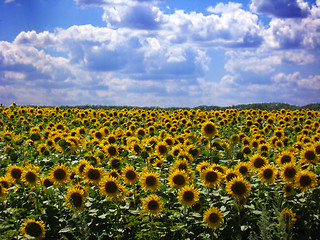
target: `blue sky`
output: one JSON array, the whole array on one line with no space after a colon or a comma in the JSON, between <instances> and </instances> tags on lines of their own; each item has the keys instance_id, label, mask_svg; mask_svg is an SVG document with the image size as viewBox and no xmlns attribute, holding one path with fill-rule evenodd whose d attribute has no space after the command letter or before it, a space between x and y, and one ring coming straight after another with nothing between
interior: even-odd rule
<instances>
[{"instance_id":1,"label":"blue sky","mask_svg":"<svg viewBox=\"0 0 320 240\"><path fill-rule=\"evenodd\" d=\"M0 0L0 104L9 105L14 101L19 105L47 105L51 106L72 105L116 105L174 107L193 107L201 105L229 106L239 104L267 102L281 102L299 105L320 102L320 0L309 1L299 0L253 0L247 1L183 0L23 0Z\"/></svg>"}]
</instances>

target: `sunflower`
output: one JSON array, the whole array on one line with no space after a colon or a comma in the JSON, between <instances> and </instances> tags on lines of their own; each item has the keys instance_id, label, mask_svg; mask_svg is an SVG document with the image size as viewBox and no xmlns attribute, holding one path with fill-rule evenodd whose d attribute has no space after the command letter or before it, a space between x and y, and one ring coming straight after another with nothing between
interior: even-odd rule
<instances>
[{"instance_id":1,"label":"sunflower","mask_svg":"<svg viewBox=\"0 0 320 240\"><path fill-rule=\"evenodd\" d=\"M35 186L39 179L39 175L40 169L38 166L27 165L23 170L21 178L24 183L30 186Z\"/></svg>"},{"instance_id":2,"label":"sunflower","mask_svg":"<svg viewBox=\"0 0 320 240\"><path fill-rule=\"evenodd\" d=\"M207 187L213 187L217 186L220 182L222 178L222 173L216 170L215 170L210 166L202 171L200 175L202 183Z\"/></svg>"},{"instance_id":3,"label":"sunflower","mask_svg":"<svg viewBox=\"0 0 320 240\"><path fill-rule=\"evenodd\" d=\"M188 179L187 174L186 172L182 170L176 169L171 173L169 174L168 179L168 183L171 187L176 188L180 188L187 184L188 183Z\"/></svg>"},{"instance_id":4,"label":"sunflower","mask_svg":"<svg viewBox=\"0 0 320 240\"><path fill-rule=\"evenodd\" d=\"M0 184L2 187L7 189L11 187L12 184L9 177L7 176L3 176L1 177L0 178Z\"/></svg>"},{"instance_id":5,"label":"sunflower","mask_svg":"<svg viewBox=\"0 0 320 240\"><path fill-rule=\"evenodd\" d=\"M291 227L295 224L296 220L296 214L292 212L292 209L286 208L282 210L280 214L280 220L283 225L287 228Z\"/></svg>"},{"instance_id":6,"label":"sunflower","mask_svg":"<svg viewBox=\"0 0 320 240\"><path fill-rule=\"evenodd\" d=\"M26 238L28 236L32 237L32 239L37 240L44 238L45 234L44 224L43 221L37 221L34 219L24 219L23 223L22 224L23 227L20 230Z\"/></svg>"},{"instance_id":7,"label":"sunflower","mask_svg":"<svg viewBox=\"0 0 320 240\"><path fill-rule=\"evenodd\" d=\"M84 190L76 185L77 186L73 186L67 189L67 194L65 198L65 203L68 207L77 211L83 211L84 207L85 197L86 199L86 194Z\"/></svg>"},{"instance_id":8,"label":"sunflower","mask_svg":"<svg viewBox=\"0 0 320 240\"><path fill-rule=\"evenodd\" d=\"M115 199L124 191L124 187L118 183L117 179L113 178L115 177L108 176L106 177L100 181L100 192L106 196L106 197L115 198Z\"/></svg>"},{"instance_id":9,"label":"sunflower","mask_svg":"<svg viewBox=\"0 0 320 240\"><path fill-rule=\"evenodd\" d=\"M179 190L178 194L178 198L180 201L182 205L186 206L191 207L197 202L199 198L199 194L198 190L193 186L195 185L186 185Z\"/></svg>"},{"instance_id":10,"label":"sunflower","mask_svg":"<svg viewBox=\"0 0 320 240\"><path fill-rule=\"evenodd\" d=\"M296 176L295 179L295 185L304 192L305 191L306 191L310 188L315 187L317 184L317 178L315 173L307 170L303 170L305 171L299 171Z\"/></svg>"},{"instance_id":11,"label":"sunflower","mask_svg":"<svg viewBox=\"0 0 320 240\"><path fill-rule=\"evenodd\" d=\"M287 163L283 165L281 169L280 175L283 180L287 182L290 182L294 180L298 171L297 167L292 163Z\"/></svg>"},{"instance_id":12,"label":"sunflower","mask_svg":"<svg viewBox=\"0 0 320 240\"><path fill-rule=\"evenodd\" d=\"M101 168L94 167L91 165L87 165L84 170L83 172L83 176L85 179L87 183L95 184L95 185L99 184L100 180L102 179L104 174L104 170Z\"/></svg>"},{"instance_id":13,"label":"sunflower","mask_svg":"<svg viewBox=\"0 0 320 240\"><path fill-rule=\"evenodd\" d=\"M286 183L283 188L283 193L284 191L285 196L291 196L293 194L294 190L294 188L293 184L289 183Z\"/></svg>"},{"instance_id":14,"label":"sunflower","mask_svg":"<svg viewBox=\"0 0 320 240\"><path fill-rule=\"evenodd\" d=\"M318 158L317 153L314 147L307 147L301 151L301 161L307 163L312 163L310 162L317 163L318 163Z\"/></svg>"},{"instance_id":15,"label":"sunflower","mask_svg":"<svg viewBox=\"0 0 320 240\"><path fill-rule=\"evenodd\" d=\"M52 182L50 177L43 177L39 180L41 180L41 184L45 187L47 188L55 184Z\"/></svg>"},{"instance_id":16,"label":"sunflower","mask_svg":"<svg viewBox=\"0 0 320 240\"><path fill-rule=\"evenodd\" d=\"M203 161L199 163L198 163L196 167L196 170L200 173L211 165L210 164L208 161Z\"/></svg>"},{"instance_id":17,"label":"sunflower","mask_svg":"<svg viewBox=\"0 0 320 240\"><path fill-rule=\"evenodd\" d=\"M69 173L68 168L65 164L59 163L52 169L51 170L49 174L50 174L50 180L55 184L61 184L65 183L68 179L69 177Z\"/></svg>"},{"instance_id":18,"label":"sunflower","mask_svg":"<svg viewBox=\"0 0 320 240\"><path fill-rule=\"evenodd\" d=\"M293 153L289 151L285 151L283 152L278 156L276 160L277 164L281 167L282 166L286 163L294 163L295 159Z\"/></svg>"},{"instance_id":19,"label":"sunflower","mask_svg":"<svg viewBox=\"0 0 320 240\"><path fill-rule=\"evenodd\" d=\"M172 169L175 169L173 170L177 169L182 170L186 172L188 172L190 169L189 165L187 160L183 158L180 158L176 160L173 165Z\"/></svg>"},{"instance_id":20,"label":"sunflower","mask_svg":"<svg viewBox=\"0 0 320 240\"><path fill-rule=\"evenodd\" d=\"M80 161L76 167L77 173L79 176L82 176L85 168L86 166L90 166L91 164L90 162L84 159Z\"/></svg>"},{"instance_id":21,"label":"sunflower","mask_svg":"<svg viewBox=\"0 0 320 240\"><path fill-rule=\"evenodd\" d=\"M231 168L229 170L228 168L224 176L224 177L227 182L231 181L233 178L239 176L240 174L239 172Z\"/></svg>"},{"instance_id":22,"label":"sunflower","mask_svg":"<svg viewBox=\"0 0 320 240\"><path fill-rule=\"evenodd\" d=\"M143 212L145 212L149 215L153 216L161 212L163 207L163 203L160 197L157 195L151 194L153 195L149 195L147 198L143 199L142 203L143 207Z\"/></svg>"},{"instance_id":23,"label":"sunflower","mask_svg":"<svg viewBox=\"0 0 320 240\"><path fill-rule=\"evenodd\" d=\"M109 145L105 146L104 150L107 155L107 156L112 157L114 157L118 155L118 147L115 145Z\"/></svg>"},{"instance_id":24,"label":"sunflower","mask_svg":"<svg viewBox=\"0 0 320 240\"><path fill-rule=\"evenodd\" d=\"M246 198L250 194L251 188L250 184L242 177L239 176L232 179L232 180L227 183L226 188L228 194L230 194L236 199Z\"/></svg>"},{"instance_id":25,"label":"sunflower","mask_svg":"<svg viewBox=\"0 0 320 240\"><path fill-rule=\"evenodd\" d=\"M146 136L146 130L145 132L144 128L140 127L135 131L135 135L139 137L139 136L143 138Z\"/></svg>"},{"instance_id":26,"label":"sunflower","mask_svg":"<svg viewBox=\"0 0 320 240\"><path fill-rule=\"evenodd\" d=\"M146 171L142 173L140 177L141 186L144 190L154 192L159 187L160 183L160 182L159 178L160 174L156 172L154 172Z\"/></svg>"},{"instance_id":27,"label":"sunflower","mask_svg":"<svg viewBox=\"0 0 320 240\"><path fill-rule=\"evenodd\" d=\"M11 180L15 182L20 182L23 170L23 167L21 166L14 165L10 165L9 167L8 165L6 172L6 176Z\"/></svg>"},{"instance_id":28,"label":"sunflower","mask_svg":"<svg viewBox=\"0 0 320 240\"><path fill-rule=\"evenodd\" d=\"M216 125L210 121L207 121L202 124L201 129L204 135L208 137L214 137L218 132Z\"/></svg>"},{"instance_id":29,"label":"sunflower","mask_svg":"<svg viewBox=\"0 0 320 240\"><path fill-rule=\"evenodd\" d=\"M245 176L249 176L250 174L251 165L250 162L238 162L235 167L235 170L239 172L241 175L245 177Z\"/></svg>"},{"instance_id":30,"label":"sunflower","mask_svg":"<svg viewBox=\"0 0 320 240\"><path fill-rule=\"evenodd\" d=\"M134 166L131 166L127 165L126 167L122 169L122 177L123 179L126 183L131 185L136 183L138 180L138 174L135 169Z\"/></svg>"},{"instance_id":31,"label":"sunflower","mask_svg":"<svg viewBox=\"0 0 320 240\"><path fill-rule=\"evenodd\" d=\"M267 183L271 183L275 182L275 179L277 175L278 169L273 165L268 164L259 169L259 177L262 181Z\"/></svg>"},{"instance_id":32,"label":"sunflower","mask_svg":"<svg viewBox=\"0 0 320 240\"><path fill-rule=\"evenodd\" d=\"M214 229L219 227L222 223L224 218L224 214L223 213L219 208L215 207L211 207L204 212L203 217L203 221L207 224L209 228Z\"/></svg>"},{"instance_id":33,"label":"sunflower","mask_svg":"<svg viewBox=\"0 0 320 240\"><path fill-rule=\"evenodd\" d=\"M254 170L258 170L267 164L268 164L268 160L267 158L262 156L259 154L254 154L250 159L251 165Z\"/></svg>"},{"instance_id":34,"label":"sunflower","mask_svg":"<svg viewBox=\"0 0 320 240\"><path fill-rule=\"evenodd\" d=\"M157 152L161 155L167 155L169 151L169 145L164 141L160 142L156 145L156 147L155 148Z\"/></svg>"}]
</instances>

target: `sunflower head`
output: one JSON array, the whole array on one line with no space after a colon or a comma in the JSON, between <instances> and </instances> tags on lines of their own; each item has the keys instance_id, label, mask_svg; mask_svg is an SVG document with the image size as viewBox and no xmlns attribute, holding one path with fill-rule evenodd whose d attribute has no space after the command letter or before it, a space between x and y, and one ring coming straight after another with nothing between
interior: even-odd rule
<instances>
[{"instance_id":1,"label":"sunflower head","mask_svg":"<svg viewBox=\"0 0 320 240\"><path fill-rule=\"evenodd\" d=\"M22 232L24 236L29 236L34 237L31 239L38 240L44 238L45 234L44 224L43 221L37 221L34 219L25 219L22 224L21 232Z\"/></svg>"},{"instance_id":2,"label":"sunflower head","mask_svg":"<svg viewBox=\"0 0 320 240\"><path fill-rule=\"evenodd\" d=\"M182 205L186 206L191 207L197 202L199 198L199 194L198 190L193 186L195 185L186 185L179 190L178 194L178 198Z\"/></svg>"},{"instance_id":3,"label":"sunflower head","mask_svg":"<svg viewBox=\"0 0 320 240\"><path fill-rule=\"evenodd\" d=\"M66 197L65 198L65 202L68 207L77 211L83 211L84 207L84 203L85 201L86 195L85 191L81 188L77 186L73 186L73 187L68 188Z\"/></svg>"},{"instance_id":4,"label":"sunflower head","mask_svg":"<svg viewBox=\"0 0 320 240\"><path fill-rule=\"evenodd\" d=\"M295 179L297 172L298 174L298 168L294 165L296 164L291 163L287 163L283 165L281 169L280 175L283 180L287 182L291 182Z\"/></svg>"},{"instance_id":5,"label":"sunflower head","mask_svg":"<svg viewBox=\"0 0 320 240\"><path fill-rule=\"evenodd\" d=\"M103 178L104 172L102 168L93 167L92 165L87 165L84 170L83 173L83 175L87 183L95 184L99 184L100 180Z\"/></svg>"},{"instance_id":6,"label":"sunflower head","mask_svg":"<svg viewBox=\"0 0 320 240\"><path fill-rule=\"evenodd\" d=\"M203 216L203 220L208 226L210 228L214 229L219 227L223 221L224 217L224 215L222 211L216 207L211 207L204 212Z\"/></svg>"},{"instance_id":7,"label":"sunflower head","mask_svg":"<svg viewBox=\"0 0 320 240\"><path fill-rule=\"evenodd\" d=\"M287 197L292 195L294 191L294 185L290 183L286 183L283 188L283 193L284 191L285 196L287 196Z\"/></svg>"},{"instance_id":8,"label":"sunflower head","mask_svg":"<svg viewBox=\"0 0 320 240\"><path fill-rule=\"evenodd\" d=\"M222 173L217 170L215 170L211 167L208 167L202 171L200 175L202 183L207 187L213 187L217 186L220 182L222 178Z\"/></svg>"},{"instance_id":9,"label":"sunflower head","mask_svg":"<svg viewBox=\"0 0 320 240\"><path fill-rule=\"evenodd\" d=\"M287 228L289 228L293 226L296 221L296 214L291 210L293 209L290 209L286 208L282 210L280 214L280 220L283 225Z\"/></svg>"},{"instance_id":10,"label":"sunflower head","mask_svg":"<svg viewBox=\"0 0 320 240\"><path fill-rule=\"evenodd\" d=\"M164 141L160 142L156 145L156 151L161 155L167 155L169 151L169 145Z\"/></svg>"},{"instance_id":11,"label":"sunflower head","mask_svg":"<svg viewBox=\"0 0 320 240\"><path fill-rule=\"evenodd\" d=\"M227 183L226 187L227 193L231 195L236 199L240 199L245 198L250 195L251 187L248 181L247 181L242 177L239 176L232 179L232 180Z\"/></svg>"},{"instance_id":12,"label":"sunflower head","mask_svg":"<svg viewBox=\"0 0 320 240\"><path fill-rule=\"evenodd\" d=\"M270 183L275 182L275 179L277 175L278 170L277 169L275 166L268 164L264 166L259 170L259 177L263 182Z\"/></svg>"},{"instance_id":13,"label":"sunflower head","mask_svg":"<svg viewBox=\"0 0 320 240\"><path fill-rule=\"evenodd\" d=\"M159 178L160 174L156 172L152 172L146 171L147 172L143 172L140 177L141 186L144 190L154 192L159 187L160 183L160 182Z\"/></svg>"},{"instance_id":14,"label":"sunflower head","mask_svg":"<svg viewBox=\"0 0 320 240\"><path fill-rule=\"evenodd\" d=\"M207 121L203 123L201 129L204 135L208 137L214 137L218 132L216 125L212 122L211 121Z\"/></svg>"},{"instance_id":15,"label":"sunflower head","mask_svg":"<svg viewBox=\"0 0 320 240\"><path fill-rule=\"evenodd\" d=\"M23 171L23 167L15 165L12 165L8 166L6 173L6 176L11 180L15 182L20 182L21 180L22 175Z\"/></svg>"},{"instance_id":16,"label":"sunflower head","mask_svg":"<svg viewBox=\"0 0 320 240\"><path fill-rule=\"evenodd\" d=\"M267 158L260 155L260 154L257 154L253 155L250 159L251 165L254 170L258 170L267 164L268 164L268 160Z\"/></svg>"},{"instance_id":17,"label":"sunflower head","mask_svg":"<svg viewBox=\"0 0 320 240\"><path fill-rule=\"evenodd\" d=\"M122 177L123 179L126 183L131 185L136 183L138 180L138 174L135 169L134 166L127 165L126 167L122 169Z\"/></svg>"},{"instance_id":18,"label":"sunflower head","mask_svg":"<svg viewBox=\"0 0 320 240\"><path fill-rule=\"evenodd\" d=\"M317 184L317 178L315 173L307 170L303 170L305 171L299 171L296 176L295 179L295 183L297 187L303 191L306 191L311 188L316 186Z\"/></svg>"},{"instance_id":19,"label":"sunflower head","mask_svg":"<svg viewBox=\"0 0 320 240\"><path fill-rule=\"evenodd\" d=\"M143 209L144 212L151 216L153 216L160 213L161 212L163 207L163 203L160 197L157 195L151 194L153 195L150 195L142 201Z\"/></svg>"},{"instance_id":20,"label":"sunflower head","mask_svg":"<svg viewBox=\"0 0 320 240\"><path fill-rule=\"evenodd\" d=\"M314 147L307 147L301 151L301 161L304 162L309 163L313 162L314 163L318 163L318 158L317 153Z\"/></svg>"},{"instance_id":21,"label":"sunflower head","mask_svg":"<svg viewBox=\"0 0 320 240\"><path fill-rule=\"evenodd\" d=\"M176 169L171 173L169 174L168 179L168 183L171 187L176 188L180 188L186 185L188 181L187 173L186 172L182 170Z\"/></svg>"},{"instance_id":22,"label":"sunflower head","mask_svg":"<svg viewBox=\"0 0 320 240\"><path fill-rule=\"evenodd\" d=\"M117 179L113 178L115 177L110 176L106 176L100 183L100 192L106 196L107 197L113 198L117 198L117 197L121 192L121 187L117 180Z\"/></svg>"},{"instance_id":23,"label":"sunflower head","mask_svg":"<svg viewBox=\"0 0 320 240\"><path fill-rule=\"evenodd\" d=\"M26 184L30 186L35 186L38 181L39 177L38 176L39 173L38 173L37 169L36 169L31 166L27 166L23 169L22 176L22 181Z\"/></svg>"},{"instance_id":24,"label":"sunflower head","mask_svg":"<svg viewBox=\"0 0 320 240\"><path fill-rule=\"evenodd\" d=\"M62 184L66 182L69 178L69 172L67 166L64 164L60 164L62 163L58 164L50 171L50 177L52 182L54 182L54 184Z\"/></svg>"},{"instance_id":25,"label":"sunflower head","mask_svg":"<svg viewBox=\"0 0 320 240\"><path fill-rule=\"evenodd\" d=\"M286 151L282 152L277 158L276 161L279 166L283 166L284 164L292 162L292 164L295 160L293 153L288 151Z\"/></svg>"}]
</instances>

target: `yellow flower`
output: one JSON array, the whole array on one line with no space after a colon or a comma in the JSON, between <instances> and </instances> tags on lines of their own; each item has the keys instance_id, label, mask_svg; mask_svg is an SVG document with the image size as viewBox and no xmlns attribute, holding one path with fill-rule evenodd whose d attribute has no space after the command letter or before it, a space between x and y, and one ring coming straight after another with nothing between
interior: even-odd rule
<instances>
[{"instance_id":1,"label":"yellow flower","mask_svg":"<svg viewBox=\"0 0 320 240\"><path fill-rule=\"evenodd\" d=\"M308 189L316 186L317 184L317 178L315 173L307 170L303 170L305 171L299 171L296 176L295 179L295 185L300 189L303 191L307 191Z\"/></svg>"},{"instance_id":2,"label":"yellow flower","mask_svg":"<svg viewBox=\"0 0 320 240\"><path fill-rule=\"evenodd\" d=\"M178 194L178 198L182 204L182 205L186 206L191 207L197 202L199 198L199 194L198 190L193 186L195 185L186 185L179 190Z\"/></svg>"},{"instance_id":3,"label":"yellow flower","mask_svg":"<svg viewBox=\"0 0 320 240\"><path fill-rule=\"evenodd\" d=\"M167 143L163 141L161 142L159 142L156 146L156 151L161 155L167 155L169 151L169 147Z\"/></svg>"},{"instance_id":4,"label":"yellow flower","mask_svg":"<svg viewBox=\"0 0 320 240\"><path fill-rule=\"evenodd\" d=\"M77 211L83 211L84 207L85 197L86 199L86 194L84 190L76 185L69 188L68 188L66 197L65 198L65 202L68 207Z\"/></svg>"},{"instance_id":5,"label":"yellow flower","mask_svg":"<svg viewBox=\"0 0 320 240\"><path fill-rule=\"evenodd\" d=\"M291 211L293 210L286 208L282 210L280 214L280 220L283 225L287 228L292 227L296 221L296 214Z\"/></svg>"},{"instance_id":6,"label":"yellow flower","mask_svg":"<svg viewBox=\"0 0 320 240\"><path fill-rule=\"evenodd\" d=\"M28 165L24 167L21 178L24 183L30 186L34 186L38 182L40 169L38 166L37 166Z\"/></svg>"},{"instance_id":7,"label":"yellow flower","mask_svg":"<svg viewBox=\"0 0 320 240\"><path fill-rule=\"evenodd\" d=\"M52 170L51 168L50 175L50 180L55 184L62 184L66 182L69 178L69 174L67 166L64 165L66 164L58 163Z\"/></svg>"},{"instance_id":8,"label":"yellow flower","mask_svg":"<svg viewBox=\"0 0 320 240\"><path fill-rule=\"evenodd\" d=\"M149 195L147 198L143 199L142 206L143 204L143 212L145 212L149 215L153 216L161 212L163 207L163 203L161 199L158 195L156 195L152 194L154 195Z\"/></svg>"},{"instance_id":9,"label":"yellow flower","mask_svg":"<svg viewBox=\"0 0 320 240\"><path fill-rule=\"evenodd\" d=\"M212 167L208 167L202 171L200 175L202 183L207 187L213 187L217 186L220 182L222 178L222 173L216 170L212 170L214 169Z\"/></svg>"},{"instance_id":10,"label":"yellow flower","mask_svg":"<svg viewBox=\"0 0 320 240\"><path fill-rule=\"evenodd\" d=\"M84 170L83 172L83 176L85 179L87 183L96 184L96 185L99 184L100 180L103 178L104 172L102 168L98 168L94 167L91 165L87 165Z\"/></svg>"},{"instance_id":11,"label":"yellow flower","mask_svg":"<svg viewBox=\"0 0 320 240\"><path fill-rule=\"evenodd\" d=\"M283 188L283 191L286 196L290 196L292 195L294 191L294 187L293 184L289 183L286 183Z\"/></svg>"},{"instance_id":12,"label":"yellow flower","mask_svg":"<svg viewBox=\"0 0 320 240\"><path fill-rule=\"evenodd\" d=\"M204 135L208 137L212 137L216 135L218 132L216 125L210 121L207 121L203 123L201 129Z\"/></svg>"},{"instance_id":13,"label":"yellow flower","mask_svg":"<svg viewBox=\"0 0 320 240\"><path fill-rule=\"evenodd\" d=\"M290 182L294 180L297 173L298 173L298 169L297 168L294 164L290 162L283 165L280 172L280 175L283 180L287 182Z\"/></svg>"},{"instance_id":14,"label":"yellow flower","mask_svg":"<svg viewBox=\"0 0 320 240\"><path fill-rule=\"evenodd\" d=\"M127 165L126 167L122 169L122 177L123 179L126 183L131 185L136 183L138 180L138 174L133 166L131 166Z\"/></svg>"},{"instance_id":15,"label":"yellow flower","mask_svg":"<svg viewBox=\"0 0 320 240\"><path fill-rule=\"evenodd\" d=\"M169 173L168 179L168 183L171 187L176 188L180 188L187 184L188 180L186 172L182 170L177 169L170 174Z\"/></svg>"},{"instance_id":16,"label":"yellow flower","mask_svg":"<svg viewBox=\"0 0 320 240\"><path fill-rule=\"evenodd\" d=\"M250 184L242 177L239 176L232 179L232 180L227 183L226 188L227 193L231 195L236 199L246 198L250 194L251 188Z\"/></svg>"},{"instance_id":17,"label":"yellow flower","mask_svg":"<svg viewBox=\"0 0 320 240\"><path fill-rule=\"evenodd\" d=\"M260 155L260 154L257 154L253 155L250 159L251 165L254 170L258 170L264 166L269 163L267 158Z\"/></svg>"},{"instance_id":18,"label":"yellow flower","mask_svg":"<svg viewBox=\"0 0 320 240\"><path fill-rule=\"evenodd\" d=\"M301 152L301 161L305 163L309 163L313 162L314 163L318 163L318 158L317 153L314 147L311 146L309 147L304 148Z\"/></svg>"},{"instance_id":19,"label":"yellow flower","mask_svg":"<svg viewBox=\"0 0 320 240\"><path fill-rule=\"evenodd\" d=\"M23 233L24 236L30 236L35 240L39 240L45 237L45 232L44 225L43 221L37 221L34 219L25 219L22 224L23 227L19 230Z\"/></svg>"},{"instance_id":20,"label":"yellow flower","mask_svg":"<svg viewBox=\"0 0 320 240\"><path fill-rule=\"evenodd\" d=\"M276 167L272 165L268 164L259 169L259 177L263 182L270 183L275 182L275 179L278 171Z\"/></svg>"},{"instance_id":21,"label":"yellow flower","mask_svg":"<svg viewBox=\"0 0 320 240\"><path fill-rule=\"evenodd\" d=\"M23 167L15 165L10 165L9 167L8 165L6 172L6 176L11 180L15 182L20 182L23 170Z\"/></svg>"},{"instance_id":22,"label":"yellow flower","mask_svg":"<svg viewBox=\"0 0 320 240\"><path fill-rule=\"evenodd\" d=\"M118 183L117 179L113 178L115 177L107 176L100 182L100 192L106 196L107 197L118 199L116 198L121 195L121 193L125 190L123 186Z\"/></svg>"},{"instance_id":23,"label":"yellow flower","mask_svg":"<svg viewBox=\"0 0 320 240\"><path fill-rule=\"evenodd\" d=\"M140 177L141 186L144 190L154 192L152 191L156 191L160 184L160 182L159 178L160 174L156 172L145 171L147 172L143 172Z\"/></svg>"},{"instance_id":24,"label":"yellow flower","mask_svg":"<svg viewBox=\"0 0 320 240\"><path fill-rule=\"evenodd\" d=\"M293 153L288 151L283 151L276 159L277 164L281 167L282 166L287 163L294 163L295 159Z\"/></svg>"},{"instance_id":25,"label":"yellow flower","mask_svg":"<svg viewBox=\"0 0 320 240\"><path fill-rule=\"evenodd\" d=\"M216 207L211 207L204 212L203 217L203 221L207 224L209 228L218 228L221 224L223 222L224 216L223 212L219 209Z\"/></svg>"}]
</instances>

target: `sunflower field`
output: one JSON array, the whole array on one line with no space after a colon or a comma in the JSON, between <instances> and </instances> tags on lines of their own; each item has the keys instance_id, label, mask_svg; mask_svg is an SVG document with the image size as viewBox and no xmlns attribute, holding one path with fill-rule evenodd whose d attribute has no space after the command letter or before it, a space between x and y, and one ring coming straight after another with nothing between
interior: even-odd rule
<instances>
[{"instance_id":1,"label":"sunflower field","mask_svg":"<svg viewBox=\"0 0 320 240\"><path fill-rule=\"evenodd\" d=\"M320 231L320 163L320 111L306 109L290 110L238 110L234 109L218 110L173 109L167 110L156 108L150 110L135 108L117 110L18 106L14 103L9 107L0 107L0 239L200 239L317 239Z\"/></svg>"}]
</instances>

